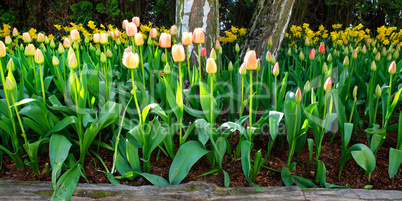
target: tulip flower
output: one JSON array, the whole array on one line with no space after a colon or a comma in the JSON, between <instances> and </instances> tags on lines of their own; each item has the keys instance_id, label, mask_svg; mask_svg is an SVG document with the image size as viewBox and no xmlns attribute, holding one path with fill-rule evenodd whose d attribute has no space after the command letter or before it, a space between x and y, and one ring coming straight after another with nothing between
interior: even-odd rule
<instances>
[{"instance_id":1,"label":"tulip flower","mask_svg":"<svg viewBox=\"0 0 402 201\"><path fill-rule=\"evenodd\" d=\"M101 34L100 35L100 43L104 45L108 43L108 34L107 33L103 33Z\"/></svg>"},{"instance_id":2,"label":"tulip flower","mask_svg":"<svg viewBox=\"0 0 402 201\"><path fill-rule=\"evenodd\" d=\"M25 55L28 56L34 56L35 54L36 49L34 45L32 44L28 44L30 45L26 46L25 51Z\"/></svg>"},{"instance_id":3,"label":"tulip flower","mask_svg":"<svg viewBox=\"0 0 402 201\"><path fill-rule=\"evenodd\" d=\"M72 41L77 41L81 40L80 35L77 29L74 29L70 31L70 36Z\"/></svg>"},{"instance_id":4,"label":"tulip flower","mask_svg":"<svg viewBox=\"0 0 402 201\"><path fill-rule=\"evenodd\" d=\"M182 44L185 45L191 45L192 43L192 33L190 32L183 32L182 39Z\"/></svg>"},{"instance_id":5,"label":"tulip flower","mask_svg":"<svg viewBox=\"0 0 402 201\"><path fill-rule=\"evenodd\" d=\"M217 58L216 52L214 48L213 47L210 54L210 58L213 58L215 61Z\"/></svg>"},{"instance_id":6,"label":"tulip flower","mask_svg":"<svg viewBox=\"0 0 402 201\"><path fill-rule=\"evenodd\" d=\"M221 46L219 40L220 39L216 39L215 45L215 49L218 51L220 51L221 50Z\"/></svg>"},{"instance_id":7,"label":"tulip flower","mask_svg":"<svg viewBox=\"0 0 402 201\"><path fill-rule=\"evenodd\" d=\"M300 87L299 86L295 94L295 101L298 103L300 103L302 99L302 96Z\"/></svg>"},{"instance_id":8,"label":"tulip flower","mask_svg":"<svg viewBox=\"0 0 402 201\"><path fill-rule=\"evenodd\" d=\"M195 28L194 32L193 33L193 42L196 43L201 44L199 43L204 43L205 39L205 36L202 28Z\"/></svg>"},{"instance_id":9,"label":"tulip flower","mask_svg":"<svg viewBox=\"0 0 402 201\"><path fill-rule=\"evenodd\" d=\"M24 43L29 43L33 40L32 39L29 33L28 32L24 32L26 33L23 33L23 39Z\"/></svg>"},{"instance_id":10,"label":"tulip flower","mask_svg":"<svg viewBox=\"0 0 402 201\"><path fill-rule=\"evenodd\" d=\"M235 48L235 50L238 54L240 50L240 49L239 45L236 43Z\"/></svg>"},{"instance_id":11,"label":"tulip flower","mask_svg":"<svg viewBox=\"0 0 402 201\"><path fill-rule=\"evenodd\" d=\"M315 49L314 48L310 51L309 56L309 60L312 61L314 60L315 56Z\"/></svg>"},{"instance_id":12,"label":"tulip flower","mask_svg":"<svg viewBox=\"0 0 402 201\"><path fill-rule=\"evenodd\" d=\"M5 57L6 55L6 49L5 45L1 40L0 43L0 57Z\"/></svg>"},{"instance_id":13,"label":"tulip flower","mask_svg":"<svg viewBox=\"0 0 402 201\"><path fill-rule=\"evenodd\" d=\"M129 69L133 69L138 68L139 64L139 57L137 53L133 54L135 53L129 52L130 53L125 52L123 56L122 62L124 66L125 66Z\"/></svg>"},{"instance_id":14,"label":"tulip flower","mask_svg":"<svg viewBox=\"0 0 402 201\"><path fill-rule=\"evenodd\" d=\"M68 67L73 70L76 68L77 68L78 64L77 63L77 59L75 55L75 53L74 53L69 57L68 62Z\"/></svg>"},{"instance_id":15,"label":"tulip flower","mask_svg":"<svg viewBox=\"0 0 402 201\"><path fill-rule=\"evenodd\" d=\"M125 19L124 21L123 19L122 27L125 31L128 23L129 23L127 19Z\"/></svg>"},{"instance_id":16,"label":"tulip flower","mask_svg":"<svg viewBox=\"0 0 402 201\"><path fill-rule=\"evenodd\" d=\"M323 44L322 43L319 47L319 52L320 54L324 54L325 52L325 45Z\"/></svg>"},{"instance_id":17,"label":"tulip flower","mask_svg":"<svg viewBox=\"0 0 402 201\"><path fill-rule=\"evenodd\" d=\"M267 43L268 47L270 48L273 44L272 36L270 36Z\"/></svg>"},{"instance_id":18,"label":"tulip flower","mask_svg":"<svg viewBox=\"0 0 402 201\"><path fill-rule=\"evenodd\" d=\"M126 27L126 32L127 36L132 37L137 33L137 26L132 22L131 22L127 24Z\"/></svg>"},{"instance_id":19,"label":"tulip flower","mask_svg":"<svg viewBox=\"0 0 402 201\"><path fill-rule=\"evenodd\" d=\"M62 44L60 43L59 42L58 51L58 52L60 55L65 53L65 50Z\"/></svg>"},{"instance_id":20,"label":"tulip flower","mask_svg":"<svg viewBox=\"0 0 402 201\"><path fill-rule=\"evenodd\" d=\"M271 63L272 59L272 56L270 52L271 51L267 51L266 57L266 61L269 63Z\"/></svg>"},{"instance_id":21,"label":"tulip flower","mask_svg":"<svg viewBox=\"0 0 402 201\"><path fill-rule=\"evenodd\" d=\"M35 53L34 57L34 61L39 64L39 72L41 84L42 92L43 103L46 104L45 94L44 85L42 69L42 65L44 61L44 57L41 50L38 48Z\"/></svg>"},{"instance_id":22,"label":"tulip flower","mask_svg":"<svg viewBox=\"0 0 402 201\"><path fill-rule=\"evenodd\" d=\"M279 74L279 64L277 61L273 68L272 73L276 78Z\"/></svg>"},{"instance_id":23,"label":"tulip flower","mask_svg":"<svg viewBox=\"0 0 402 201\"><path fill-rule=\"evenodd\" d=\"M381 97L382 92L381 89L380 85L378 83L375 90L375 96L376 94L377 98Z\"/></svg>"},{"instance_id":24,"label":"tulip flower","mask_svg":"<svg viewBox=\"0 0 402 201\"><path fill-rule=\"evenodd\" d=\"M99 43L100 41L100 34L96 33L94 34L93 35L93 42L95 43Z\"/></svg>"},{"instance_id":25,"label":"tulip flower","mask_svg":"<svg viewBox=\"0 0 402 201\"><path fill-rule=\"evenodd\" d=\"M215 60L212 58L208 58L206 66L206 72L211 75L211 74L215 74L217 72L217 68Z\"/></svg>"},{"instance_id":26,"label":"tulip flower","mask_svg":"<svg viewBox=\"0 0 402 201\"><path fill-rule=\"evenodd\" d=\"M66 49L71 47L71 43L69 39L70 38L65 37L67 38L64 38L63 43L64 48L66 48Z\"/></svg>"},{"instance_id":27,"label":"tulip flower","mask_svg":"<svg viewBox=\"0 0 402 201\"><path fill-rule=\"evenodd\" d=\"M176 25L172 25L169 31L169 32L171 36L175 36L178 35L177 26Z\"/></svg>"},{"instance_id":28,"label":"tulip flower","mask_svg":"<svg viewBox=\"0 0 402 201\"><path fill-rule=\"evenodd\" d=\"M10 36L6 36L5 39L5 43L6 45L10 45L12 42L12 40Z\"/></svg>"},{"instance_id":29,"label":"tulip flower","mask_svg":"<svg viewBox=\"0 0 402 201\"><path fill-rule=\"evenodd\" d=\"M156 29L157 28L152 28L149 33L149 36L154 39L157 38L158 33Z\"/></svg>"},{"instance_id":30,"label":"tulip flower","mask_svg":"<svg viewBox=\"0 0 402 201\"><path fill-rule=\"evenodd\" d=\"M140 25L140 18L138 17L134 17L133 16L132 21L138 28Z\"/></svg>"},{"instance_id":31,"label":"tulip flower","mask_svg":"<svg viewBox=\"0 0 402 201\"><path fill-rule=\"evenodd\" d=\"M170 48L171 46L171 35L166 33L162 33L159 38L159 44L161 48Z\"/></svg>"},{"instance_id":32,"label":"tulip flower","mask_svg":"<svg viewBox=\"0 0 402 201\"><path fill-rule=\"evenodd\" d=\"M206 48L202 48L201 51L201 55L202 57L206 57L207 56L207 52Z\"/></svg>"},{"instance_id":33,"label":"tulip flower","mask_svg":"<svg viewBox=\"0 0 402 201\"><path fill-rule=\"evenodd\" d=\"M254 50L247 52L244 58L244 64L245 68L249 70L253 70L257 69L257 61L256 54Z\"/></svg>"},{"instance_id":34,"label":"tulip flower","mask_svg":"<svg viewBox=\"0 0 402 201\"><path fill-rule=\"evenodd\" d=\"M327 92L331 90L332 86L332 84L331 77L327 78L327 79L324 84L324 90Z\"/></svg>"},{"instance_id":35,"label":"tulip flower","mask_svg":"<svg viewBox=\"0 0 402 201\"><path fill-rule=\"evenodd\" d=\"M39 64L42 64L44 61L44 57L41 50L39 49L37 49L34 55L34 61Z\"/></svg>"},{"instance_id":36,"label":"tulip flower","mask_svg":"<svg viewBox=\"0 0 402 201\"><path fill-rule=\"evenodd\" d=\"M19 34L18 30L14 27L12 32L12 36L15 37L19 35Z\"/></svg>"},{"instance_id":37,"label":"tulip flower","mask_svg":"<svg viewBox=\"0 0 402 201\"><path fill-rule=\"evenodd\" d=\"M184 47L181 45L179 45L175 44L174 46L173 44L172 51L172 56L174 61L177 62L181 62L185 60L185 56Z\"/></svg>"},{"instance_id":38,"label":"tulip flower","mask_svg":"<svg viewBox=\"0 0 402 201\"><path fill-rule=\"evenodd\" d=\"M135 45L140 46L142 46L144 44L144 40L142 35L141 33L137 33L137 35L136 33L134 37Z\"/></svg>"}]
</instances>

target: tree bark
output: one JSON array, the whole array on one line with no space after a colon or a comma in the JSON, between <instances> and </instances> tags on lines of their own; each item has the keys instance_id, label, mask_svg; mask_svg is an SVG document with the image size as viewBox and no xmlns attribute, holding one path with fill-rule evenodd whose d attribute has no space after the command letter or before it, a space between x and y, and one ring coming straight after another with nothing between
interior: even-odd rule
<instances>
[{"instance_id":1,"label":"tree bark","mask_svg":"<svg viewBox=\"0 0 402 201\"><path fill-rule=\"evenodd\" d=\"M194 29L199 27L203 28L205 35L205 43L201 46L207 48L207 52L210 52L214 45L215 40L218 39L220 27L219 26L219 0L176 0L176 25L178 28L178 35L176 41L181 43L181 36L183 32L193 32ZM189 47L189 51L192 52L192 56L198 56L198 49L192 45Z\"/></svg>"},{"instance_id":2,"label":"tree bark","mask_svg":"<svg viewBox=\"0 0 402 201\"><path fill-rule=\"evenodd\" d=\"M272 37L273 44L269 51L271 51L272 55L277 56L285 34L291 16L293 5L295 0L259 0L250 23L249 31L249 36L243 43L241 47L241 56L244 56L247 48L253 49L257 52L257 57L264 57L263 53L267 45L268 40L271 35Z\"/></svg>"}]
</instances>

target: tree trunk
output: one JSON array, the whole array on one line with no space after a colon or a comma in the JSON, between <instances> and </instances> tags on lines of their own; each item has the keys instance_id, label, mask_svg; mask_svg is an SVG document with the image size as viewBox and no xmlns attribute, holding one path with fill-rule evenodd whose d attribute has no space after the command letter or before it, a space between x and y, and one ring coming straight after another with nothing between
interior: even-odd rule
<instances>
[{"instance_id":1,"label":"tree trunk","mask_svg":"<svg viewBox=\"0 0 402 201\"><path fill-rule=\"evenodd\" d=\"M219 0L176 0L176 25L178 28L178 34L176 41L181 43L181 36L183 32L193 32L194 29L199 27L203 28L205 35L205 43L201 46L207 48L207 52L210 52L213 46L216 39L218 39L220 27L219 26ZM189 47L189 51L192 52L192 57L198 56L198 49L191 45Z\"/></svg>"},{"instance_id":2,"label":"tree trunk","mask_svg":"<svg viewBox=\"0 0 402 201\"><path fill-rule=\"evenodd\" d=\"M270 49L272 55L277 56L285 34L291 16L293 5L295 0L259 0L250 23L249 33L249 37L243 42L241 49L241 55L244 56L247 48L253 49L257 52L257 57L264 57L263 53L267 45L268 40L271 35L272 37L273 45Z\"/></svg>"}]
</instances>

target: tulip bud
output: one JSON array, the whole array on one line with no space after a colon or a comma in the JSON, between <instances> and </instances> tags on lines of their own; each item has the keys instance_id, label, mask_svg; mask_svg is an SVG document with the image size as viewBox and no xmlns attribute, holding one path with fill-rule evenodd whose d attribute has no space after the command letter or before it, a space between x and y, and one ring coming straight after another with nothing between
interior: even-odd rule
<instances>
[{"instance_id":1,"label":"tulip bud","mask_svg":"<svg viewBox=\"0 0 402 201\"><path fill-rule=\"evenodd\" d=\"M273 68L272 73L276 78L279 74L279 64L277 61Z\"/></svg>"},{"instance_id":2,"label":"tulip bud","mask_svg":"<svg viewBox=\"0 0 402 201\"><path fill-rule=\"evenodd\" d=\"M344 45L347 45L348 44L348 40L346 39L343 41Z\"/></svg>"},{"instance_id":3,"label":"tulip bud","mask_svg":"<svg viewBox=\"0 0 402 201\"><path fill-rule=\"evenodd\" d=\"M219 51L219 55L222 55L223 53L222 48L220 48Z\"/></svg>"},{"instance_id":4,"label":"tulip bud","mask_svg":"<svg viewBox=\"0 0 402 201\"><path fill-rule=\"evenodd\" d=\"M139 57L137 53L133 54L135 53L129 52L130 53L125 52L123 56L123 60L122 61L123 65L124 65L129 69L133 69L138 68L139 62Z\"/></svg>"},{"instance_id":5,"label":"tulip bud","mask_svg":"<svg viewBox=\"0 0 402 201\"><path fill-rule=\"evenodd\" d=\"M178 26L175 25L171 26L171 27L169 31L169 33L173 36L179 35L178 34L177 27Z\"/></svg>"},{"instance_id":6,"label":"tulip bud","mask_svg":"<svg viewBox=\"0 0 402 201\"><path fill-rule=\"evenodd\" d=\"M319 47L319 52L320 54L324 54L325 52L325 45L323 44L322 43Z\"/></svg>"},{"instance_id":7,"label":"tulip bud","mask_svg":"<svg viewBox=\"0 0 402 201\"><path fill-rule=\"evenodd\" d=\"M183 45L179 45L175 44L174 46L173 44L172 51L172 57L175 63L176 62L181 62L185 60L185 54Z\"/></svg>"},{"instance_id":8,"label":"tulip bud","mask_svg":"<svg viewBox=\"0 0 402 201\"><path fill-rule=\"evenodd\" d=\"M310 42L308 38L306 38L305 41L305 46L308 47L310 46Z\"/></svg>"},{"instance_id":9,"label":"tulip bud","mask_svg":"<svg viewBox=\"0 0 402 201\"><path fill-rule=\"evenodd\" d=\"M381 58L381 54L379 53L377 53L375 57L375 61L378 62L379 62Z\"/></svg>"},{"instance_id":10,"label":"tulip bud","mask_svg":"<svg viewBox=\"0 0 402 201\"><path fill-rule=\"evenodd\" d=\"M396 49L393 54L393 59L396 60L399 58L399 51L400 50Z\"/></svg>"},{"instance_id":11,"label":"tulip bud","mask_svg":"<svg viewBox=\"0 0 402 201\"><path fill-rule=\"evenodd\" d=\"M104 33L100 34L100 43L103 44L107 44L108 42L108 34L107 33Z\"/></svg>"},{"instance_id":12,"label":"tulip bud","mask_svg":"<svg viewBox=\"0 0 402 201\"><path fill-rule=\"evenodd\" d=\"M99 43L100 41L100 34L96 33L94 34L93 35L93 42L95 43Z\"/></svg>"},{"instance_id":13,"label":"tulip bud","mask_svg":"<svg viewBox=\"0 0 402 201\"><path fill-rule=\"evenodd\" d=\"M298 103L300 103L302 99L302 96L300 87L298 87L298 88L295 95L295 101Z\"/></svg>"},{"instance_id":14,"label":"tulip bud","mask_svg":"<svg viewBox=\"0 0 402 201\"><path fill-rule=\"evenodd\" d=\"M60 43L59 42L58 51L58 52L60 55L65 53L65 50L62 44Z\"/></svg>"},{"instance_id":15,"label":"tulip bud","mask_svg":"<svg viewBox=\"0 0 402 201\"><path fill-rule=\"evenodd\" d=\"M206 72L209 74L215 74L217 70L217 67L214 59L213 58L209 58L207 59L206 68Z\"/></svg>"},{"instance_id":16,"label":"tulip bud","mask_svg":"<svg viewBox=\"0 0 402 201\"><path fill-rule=\"evenodd\" d=\"M315 56L315 49L314 48L310 51L309 56L309 58L311 61L314 60Z\"/></svg>"},{"instance_id":17,"label":"tulip bud","mask_svg":"<svg viewBox=\"0 0 402 201\"><path fill-rule=\"evenodd\" d=\"M205 47L201 49L201 55L202 57L206 57L207 53L207 51Z\"/></svg>"},{"instance_id":18,"label":"tulip bud","mask_svg":"<svg viewBox=\"0 0 402 201\"><path fill-rule=\"evenodd\" d=\"M6 55L6 49L5 45L1 40L0 43L0 57L5 57Z\"/></svg>"},{"instance_id":19,"label":"tulip bud","mask_svg":"<svg viewBox=\"0 0 402 201\"><path fill-rule=\"evenodd\" d=\"M305 56L302 51L300 51L299 58L302 62L303 61L305 60Z\"/></svg>"},{"instance_id":20,"label":"tulip bud","mask_svg":"<svg viewBox=\"0 0 402 201\"><path fill-rule=\"evenodd\" d=\"M71 43L69 39L66 37L65 39L64 37L63 44L64 48L66 48L66 49L71 47Z\"/></svg>"},{"instance_id":21,"label":"tulip bud","mask_svg":"<svg viewBox=\"0 0 402 201\"><path fill-rule=\"evenodd\" d=\"M106 55L105 55L103 51L100 56L100 62L102 63L106 63L107 61Z\"/></svg>"},{"instance_id":22,"label":"tulip bud","mask_svg":"<svg viewBox=\"0 0 402 201\"><path fill-rule=\"evenodd\" d=\"M248 70L244 67L244 63L240 66L239 71L239 72L242 76L246 75L247 71Z\"/></svg>"},{"instance_id":23,"label":"tulip bud","mask_svg":"<svg viewBox=\"0 0 402 201\"><path fill-rule=\"evenodd\" d=\"M138 46L142 46L144 43L144 41L143 37L141 33L137 33L136 35L135 33L134 41L135 39L135 44Z\"/></svg>"},{"instance_id":24,"label":"tulip bud","mask_svg":"<svg viewBox=\"0 0 402 201\"><path fill-rule=\"evenodd\" d=\"M202 28L195 28L193 34L193 42L196 43L204 43L205 37L204 33Z\"/></svg>"},{"instance_id":25,"label":"tulip bud","mask_svg":"<svg viewBox=\"0 0 402 201\"><path fill-rule=\"evenodd\" d=\"M275 65L274 64L276 63L276 59L273 55L271 62L271 64Z\"/></svg>"},{"instance_id":26,"label":"tulip bud","mask_svg":"<svg viewBox=\"0 0 402 201\"><path fill-rule=\"evenodd\" d=\"M34 61L39 64L42 64L44 61L44 57L41 50L39 49L37 49L34 55Z\"/></svg>"},{"instance_id":27,"label":"tulip bud","mask_svg":"<svg viewBox=\"0 0 402 201\"><path fill-rule=\"evenodd\" d=\"M352 55L352 59L357 59L357 50L355 50L357 49L353 50Z\"/></svg>"},{"instance_id":28,"label":"tulip bud","mask_svg":"<svg viewBox=\"0 0 402 201\"><path fill-rule=\"evenodd\" d=\"M15 65L12 58L10 58L8 64L7 62L7 66L6 67L8 71L13 71L15 69Z\"/></svg>"},{"instance_id":29,"label":"tulip bud","mask_svg":"<svg viewBox=\"0 0 402 201\"><path fill-rule=\"evenodd\" d=\"M347 54L343 62L343 66L345 67L348 67L349 65L349 58Z\"/></svg>"},{"instance_id":30,"label":"tulip bud","mask_svg":"<svg viewBox=\"0 0 402 201\"><path fill-rule=\"evenodd\" d=\"M164 63L168 62L167 61L167 55L166 57L165 53L162 53L161 57L161 61Z\"/></svg>"},{"instance_id":31,"label":"tulip bud","mask_svg":"<svg viewBox=\"0 0 402 201\"><path fill-rule=\"evenodd\" d=\"M396 73L396 63L394 60L390 65L388 71L391 75Z\"/></svg>"},{"instance_id":32,"label":"tulip bud","mask_svg":"<svg viewBox=\"0 0 402 201\"><path fill-rule=\"evenodd\" d=\"M270 36L267 43L268 47L270 48L273 44L272 36Z\"/></svg>"},{"instance_id":33,"label":"tulip bud","mask_svg":"<svg viewBox=\"0 0 402 201\"><path fill-rule=\"evenodd\" d=\"M52 41L51 39L50 44L50 46L53 50L56 46L56 45L53 39Z\"/></svg>"},{"instance_id":34,"label":"tulip bud","mask_svg":"<svg viewBox=\"0 0 402 201\"><path fill-rule=\"evenodd\" d=\"M240 49L239 45L236 43L235 48L235 50L238 54L240 50Z\"/></svg>"},{"instance_id":35,"label":"tulip bud","mask_svg":"<svg viewBox=\"0 0 402 201\"><path fill-rule=\"evenodd\" d=\"M122 23L122 27L125 31L128 23L129 23L127 19L126 19L125 20L124 19Z\"/></svg>"},{"instance_id":36,"label":"tulip bud","mask_svg":"<svg viewBox=\"0 0 402 201\"><path fill-rule=\"evenodd\" d=\"M8 77L6 77L6 79L4 87L6 90L11 91L15 89L16 87L16 85L14 81Z\"/></svg>"},{"instance_id":37,"label":"tulip bud","mask_svg":"<svg viewBox=\"0 0 402 201\"><path fill-rule=\"evenodd\" d=\"M328 58L327 56L327 60L330 64L331 63L333 59L332 54L333 53L329 53Z\"/></svg>"},{"instance_id":38,"label":"tulip bud","mask_svg":"<svg viewBox=\"0 0 402 201\"><path fill-rule=\"evenodd\" d=\"M155 39L156 37L157 39L157 33L158 35L156 28L152 28L149 33L149 35L150 37Z\"/></svg>"},{"instance_id":39,"label":"tulip bud","mask_svg":"<svg viewBox=\"0 0 402 201\"><path fill-rule=\"evenodd\" d=\"M119 38L120 34L119 30L115 30L114 33L115 37L118 38Z\"/></svg>"},{"instance_id":40,"label":"tulip bud","mask_svg":"<svg viewBox=\"0 0 402 201\"><path fill-rule=\"evenodd\" d=\"M287 52L287 56L291 57L290 56L292 55L292 51L290 47Z\"/></svg>"},{"instance_id":41,"label":"tulip bud","mask_svg":"<svg viewBox=\"0 0 402 201\"><path fill-rule=\"evenodd\" d=\"M120 38L117 38L116 41L116 45L121 45L121 41Z\"/></svg>"},{"instance_id":42,"label":"tulip bud","mask_svg":"<svg viewBox=\"0 0 402 201\"><path fill-rule=\"evenodd\" d=\"M353 96L356 101L357 98L357 93L358 87L356 84L353 90Z\"/></svg>"},{"instance_id":43,"label":"tulip bud","mask_svg":"<svg viewBox=\"0 0 402 201\"><path fill-rule=\"evenodd\" d=\"M231 61L230 61L228 65L228 71L231 72L233 71L233 65Z\"/></svg>"},{"instance_id":44,"label":"tulip bud","mask_svg":"<svg viewBox=\"0 0 402 201\"><path fill-rule=\"evenodd\" d=\"M213 58L215 61L217 58L216 52L214 48L213 47L210 54L210 58Z\"/></svg>"},{"instance_id":45,"label":"tulip bud","mask_svg":"<svg viewBox=\"0 0 402 201\"><path fill-rule=\"evenodd\" d=\"M52 64L55 66L59 65L59 59L55 56L53 56L52 59Z\"/></svg>"},{"instance_id":46,"label":"tulip bud","mask_svg":"<svg viewBox=\"0 0 402 201\"><path fill-rule=\"evenodd\" d=\"M377 48L375 47L374 46L373 53L373 54L377 54L378 52Z\"/></svg>"},{"instance_id":47,"label":"tulip bud","mask_svg":"<svg viewBox=\"0 0 402 201\"><path fill-rule=\"evenodd\" d=\"M10 36L6 36L5 39L5 43L7 46L11 44L12 42L12 40Z\"/></svg>"},{"instance_id":48,"label":"tulip bud","mask_svg":"<svg viewBox=\"0 0 402 201\"><path fill-rule=\"evenodd\" d=\"M381 89L380 85L378 83L375 90L375 94L378 98L381 97L382 92Z\"/></svg>"},{"instance_id":49,"label":"tulip bud","mask_svg":"<svg viewBox=\"0 0 402 201\"><path fill-rule=\"evenodd\" d=\"M381 56L384 57L387 55L387 51L385 47L384 46L381 52Z\"/></svg>"},{"instance_id":50,"label":"tulip bud","mask_svg":"<svg viewBox=\"0 0 402 201\"><path fill-rule=\"evenodd\" d=\"M328 70L328 68L326 62L323 63L322 72L323 74L327 74Z\"/></svg>"},{"instance_id":51,"label":"tulip bud","mask_svg":"<svg viewBox=\"0 0 402 201\"><path fill-rule=\"evenodd\" d=\"M362 53L365 54L367 53L367 49L365 44L362 49Z\"/></svg>"},{"instance_id":52,"label":"tulip bud","mask_svg":"<svg viewBox=\"0 0 402 201\"><path fill-rule=\"evenodd\" d=\"M19 34L18 30L14 27L12 32L12 36L15 37L19 35Z\"/></svg>"},{"instance_id":53,"label":"tulip bud","mask_svg":"<svg viewBox=\"0 0 402 201\"><path fill-rule=\"evenodd\" d=\"M375 61L372 61L371 67L371 71L375 72L377 67L376 68L376 64Z\"/></svg>"},{"instance_id":54,"label":"tulip bud","mask_svg":"<svg viewBox=\"0 0 402 201\"><path fill-rule=\"evenodd\" d=\"M106 57L109 58L113 57L113 54L110 49L107 49L106 53Z\"/></svg>"},{"instance_id":55,"label":"tulip bud","mask_svg":"<svg viewBox=\"0 0 402 201\"><path fill-rule=\"evenodd\" d=\"M78 64L77 65L77 60L74 52L69 58L68 63L68 67L73 70L73 69L77 68Z\"/></svg>"},{"instance_id":56,"label":"tulip bud","mask_svg":"<svg viewBox=\"0 0 402 201\"><path fill-rule=\"evenodd\" d=\"M101 54L101 50L100 49L96 49L95 54L95 55L99 57Z\"/></svg>"},{"instance_id":57,"label":"tulip bud","mask_svg":"<svg viewBox=\"0 0 402 201\"><path fill-rule=\"evenodd\" d=\"M166 33L162 33L159 38L159 44L161 48L170 48L171 46L171 35Z\"/></svg>"},{"instance_id":58,"label":"tulip bud","mask_svg":"<svg viewBox=\"0 0 402 201\"><path fill-rule=\"evenodd\" d=\"M272 60L272 56L270 52L271 51L267 51L266 58L266 60L269 64Z\"/></svg>"},{"instance_id":59,"label":"tulip bud","mask_svg":"<svg viewBox=\"0 0 402 201\"><path fill-rule=\"evenodd\" d=\"M390 54L388 54L387 59L387 61L391 61L392 59L392 55Z\"/></svg>"},{"instance_id":60,"label":"tulip bud","mask_svg":"<svg viewBox=\"0 0 402 201\"><path fill-rule=\"evenodd\" d=\"M164 68L164 73L165 75L169 75L170 73L170 66L167 62Z\"/></svg>"},{"instance_id":61,"label":"tulip bud","mask_svg":"<svg viewBox=\"0 0 402 201\"><path fill-rule=\"evenodd\" d=\"M310 91L310 83L308 79L304 86L304 91L306 92Z\"/></svg>"},{"instance_id":62,"label":"tulip bud","mask_svg":"<svg viewBox=\"0 0 402 201\"><path fill-rule=\"evenodd\" d=\"M79 47L78 43L76 41L72 43L74 44L72 45L73 49L77 50Z\"/></svg>"},{"instance_id":63,"label":"tulip bud","mask_svg":"<svg viewBox=\"0 0 402 201\"><path fill-rule=\"evenodd\" d=\"M184 45L191 45L192 43L192 33L190 32L183 32L182 39L183 46Z\"/></svg>"},{"instance_id":64,"label":"tulip bud","mask_svg":"<svg viewBox=\"0 0 402 201\"><path fill-rule=\"evenodd\" d=\"M88 36L85 36L84 41L86 45L88 45L90 41L89 40Z\"/></svg>"},{"instance_id":65,"label":"tulip bud","mask_svg":"<svg viewBox=\"0 0 402 201\"><path fill-rule=\"evenodd\" d=\"M345 47L344 51L344 55L348 55L349 53L349 51L348 47Z\"/></svg>"},{"instance_id":66,"label":"tulip bud","mask_svg":"<svg viewBox=\"0 0 402 201\"><path fill-rule=\"evenodd\" d=\"M244 58L244 67L249 70L253 70L257 69L257 62L256 53L253 49L252 51L247 52Z\"/></svg>"},{"instance_id":67,"label":"tulip bud","mask_svg":"<svg viewBox=\"0 0 402 201\"><path fill-rule=\"evenodd\" d=\"M133 16L132 21L138 28L140 25L140 18L138 17L134 17Z\"/></svg>"},{"instance_id":68,"label":"tulip bud","mask_svg":"<svg viewBox=\"0 0 402 201\"><path fill-rule=\"evenodd\" d=\"M32 44L28 44L28 46L26 46L25 51L25 55L28 56L34 56L35 54L36 49L34 45Z\"/></svg>"},{"instance_id":69,"label":"tulip bud","mask_svg":"<svg viewBox=\"0 0 402 201\"><path fill-rule=\"evenodd\" d=\"M29 43L33 40L32 39L29 33L28 32L24 32L26 33L23 33L23 39L24 43Z\"/></svg>"},{"instance_id":70,"label":"tulip bud","mask_svg":"<svg viewBox=\"0 0 402 201\"><path fill-rule=\"evenodd\" d=\"M332 86L332 84L331 77L327 78L327 79L324 84L324 90L327 92L331 90Z\"/></svg>"}]
</instances>

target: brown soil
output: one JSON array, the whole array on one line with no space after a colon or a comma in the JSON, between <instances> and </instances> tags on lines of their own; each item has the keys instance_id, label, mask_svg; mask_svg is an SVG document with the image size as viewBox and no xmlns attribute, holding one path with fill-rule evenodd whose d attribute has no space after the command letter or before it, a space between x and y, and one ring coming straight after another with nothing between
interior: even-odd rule
<instances>
[{"instance_id":1,"label":"brown soil","mask_svg":"<svg viewBox=\"0 0 402 201\"><path fill-rule=\"evenodd\" d=\"M327 177L326 182L342 186L347 186L353 188L363 188L367 185L372 185L373 189L390 190L402 190L402 172L400 167L392 182L388 175L389 153L390 148L395 148L397 141L397 132L387 133L385 142L380 148L376 156L376 169L372 172L370 181L368 178L353 159L349 160L344 166L341 177L338 177L339 169L339 162L341 155L341 140L338 132L330 144L331 134L326 134L322 144L322 151L320 158L325 164L327 172ZM40 176L36 177L33 171L27 165L23 171L20 171L11 159L5 154L3 158L3 166L0 172L0 178L11 179L21 181L51 181L51 175L46 173L46 162L50 166L48 154L39 156L39 166L42 171ZM193 181L203 181L214 183L219 186L224 186L224 178L222 173L216 173L196 178L198 176L211 170L208 159L205 155L192 167L189 173L182 183ZM242 168L240 159L234 162L227 152L223 160L223 168L230 176L230 187L237 187L250 186L245 177ZM279 171L287 165L288 147L286 140L286 136L283 136L283 148L280 137L278 137L267 161L264 165ZM85 172L89 183L109 183L106 175L98 170L106 171L101 162L93 155L88 155L85 162ZM157 150L155 150L151 159L151 173L161 176L168 180L169 170L172 159L161 153L157 161ZM261 186L284 186L280 173L261 168L255 183ZM310 166L309 172L306 172L309 153L306 142L296 166L294 174L314 181L314 166L313 162ZM266 151L269 137L266 135L261 138L257 135L254 140L254 146L251 155L251 159L258 150L262 150L264 158ZM100 147L99 154L110 171L112 165L113 153L114 152ZM134 186L145 185L151 185L148 181L140 176L132 180L125 179L119 181L120 183ZM368 144L364 132L359 130L352 137L349 147L354 144L359 143ZM235 132L233 136L228 138L234 155L239 138L238 134ZM398 123L398 117L393 117L390 124L391 125ZM313 135L308 131L307 137L314 139ZM87 182L82 177L79 182ZM397 108L395 112L400 112L401 108ZM378 121L380 121L381 114L378 114ZM356 139L359 132L361 132L359 139ZM295 155L291 161L296 161ZM226 120L226 116L220 120ZM96 151L96 147L93 147L93 151ZM313 152L313 161L315 154Z\"/></svg>"}]
</instances>

